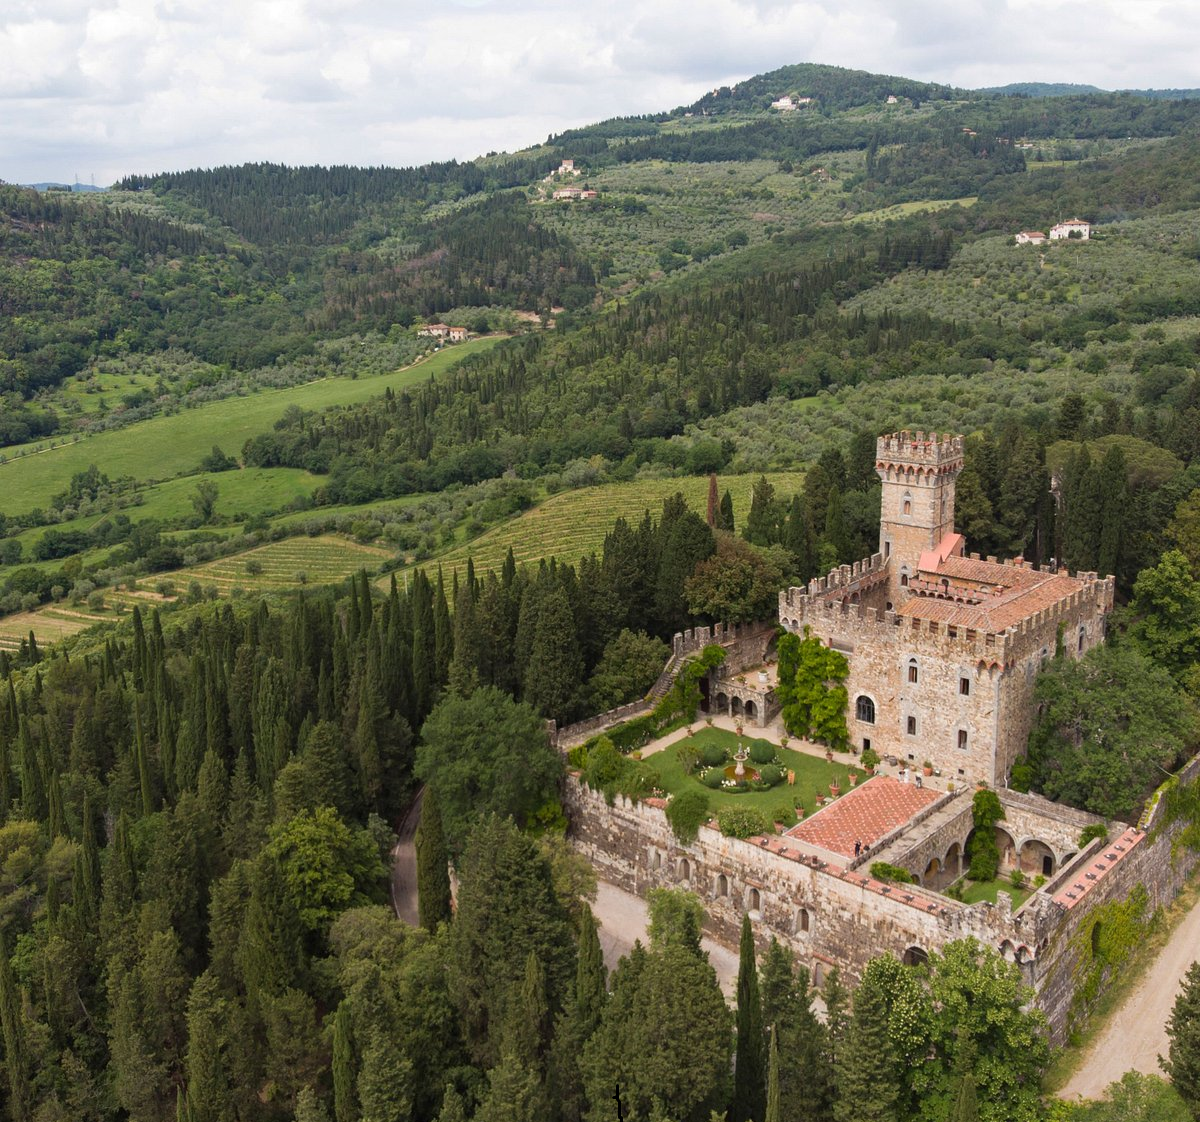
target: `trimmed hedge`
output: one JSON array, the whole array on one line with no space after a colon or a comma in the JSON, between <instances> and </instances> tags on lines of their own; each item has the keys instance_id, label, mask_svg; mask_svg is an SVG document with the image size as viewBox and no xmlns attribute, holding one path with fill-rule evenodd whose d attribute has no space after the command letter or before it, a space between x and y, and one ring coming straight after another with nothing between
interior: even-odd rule
<instances>
[{"instance_id":1,"label":"trimmed hedge","mask_svg":"<svg viewBox=\"0 0 1200 1122\"><path fill-rule=\"evenodd\" d=\"M761 781L769 788L779 784L783 779L783 772L779 767L772 764L768 764L761 768L759 773Z\"/></svg>"},{"instance_id":2,"label":"trimmed hedge","mask_svg":"<svg viewBox=\"0 0 1200 1122\"><path fill-rule=\"evenodd\" d=\"M722 769L718 768L713 768L706 772L701 778L701 782L707 787L714 789L719 789L725 777Z\"/></svg>"},{"instance_id":3,"label":"trimmed hedge","mask_svg":"<svg viewBox=\"0 0 1200 1122\"><path fill-rule=\"evenodd\" d=\"M870 867L871 876L878 880L899 883L915 883L915 878L908 870L890 863L881 861L873 863Z\"/></svg>"},{"instance_id":4,"label":"trimmed hedge","mask_svg":"<svg viewBox=\"0 0 1200 1122\"><path fill-rule=\"evenodd\" d=\"M716 744L705 744L700 747L699 751L700 757L704 764L710 767L714 767L724 763L727 758L727 753L724 748Z\"/></svg>"},{"instance_id":5,"label":"trimmed hedge","mask_svg":"<svg viewBox=\"0 0 1200 1122\"><path fill-rule=\"evenodd\" d=\"M752 762L760 765L772 763L776 757L776 751L773 745L763 742L756 742L749 748L749 755Z\"/></svg>"}]
</instances>

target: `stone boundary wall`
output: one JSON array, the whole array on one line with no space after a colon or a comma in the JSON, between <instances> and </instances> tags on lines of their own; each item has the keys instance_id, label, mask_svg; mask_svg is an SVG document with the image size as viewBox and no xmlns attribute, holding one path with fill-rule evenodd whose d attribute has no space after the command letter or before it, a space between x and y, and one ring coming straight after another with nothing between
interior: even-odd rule
<instances>
[{"instance_id":1,"label":"stone boundary wall","mask_svg":"<svg viewBox=\"0 0 1200 1122\"><path fill-rule=\"evenodd\" d=\"M887 885L833 862L803 855L786 837L735 839L723 837L712 824L702 827L693 845L680 846L667 822L661 799L632 803L619 797L610 808L601 794L586 789L575 775L567 777L562 798L570 821L569 838L607 880L642 896L652 887L685 887L699 894L707 910L706 928L717 940L736 947L742 911L751 912L761 944L774 935L796 952L818 982L834 964L854 983L870 958L889 952L900 958L912 949L939 951L949 942L972 936L1016 962L1048 1019L1053 1043L1062 1044L1070 1032L1076 983L1091 951L1091 930L1098 908L1114 900L1125 900L1138 885L1146 886L1150 911L1173 901L1200 858L1190 850L1171 856L1171 844L1183 826L1178 823L1151 835L1132 827L1117 839L1093 842L1014 913L1006 893L995 904L965 905L915 885ZM1200 756L1179 773L1185 781L1200 775Z\"/></svg>"},{"instance_id":2,"label":"stone boundary wall","mask_svg":"<svg viewBox=\"0 0 1200 1122\"><path fill-rule=\"evenodd\" d=\"M643 697L607 712L569 725L551 732L551 743L562 751L582 743L594 735L621 723L650 712L654 705Z\"/></svg>"},{"instance_id":3,"label":"stone boundary wall","mask_svg":"<svg viewBox=\"0 0 1200 1122\"><path fill-rule=\"evenodd\" d=\"M1066 856L1078 852L1080 833L1086 826L1105 821L1097 816L1052 802L1040 796L1002 789L997 792L1006 817L998 823L1014 840L1018 852L1026 841L1035 839L1051 845L1055 853L1056 864L1061 863Z\"/></svg>"}]
</instances>

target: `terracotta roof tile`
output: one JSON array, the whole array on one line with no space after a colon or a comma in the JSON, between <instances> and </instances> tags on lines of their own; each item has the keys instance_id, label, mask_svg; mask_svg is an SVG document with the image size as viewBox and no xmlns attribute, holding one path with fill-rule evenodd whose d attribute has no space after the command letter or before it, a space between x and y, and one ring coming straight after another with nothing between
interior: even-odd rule
<instances>
[{"instance_id":1,"label":"terracotta roof tile","mask_svg":"<svg viewBox=\"0 0 1200 1122\"><path fill-rule=\"evenodd\" d=\"M787 832L789 836L846 857L854 857L856 841L867 848L941 798L941 792L930 788L920 788L887 776L875 776L862 785L853 789Z\"/></svg>"}]
</instances>

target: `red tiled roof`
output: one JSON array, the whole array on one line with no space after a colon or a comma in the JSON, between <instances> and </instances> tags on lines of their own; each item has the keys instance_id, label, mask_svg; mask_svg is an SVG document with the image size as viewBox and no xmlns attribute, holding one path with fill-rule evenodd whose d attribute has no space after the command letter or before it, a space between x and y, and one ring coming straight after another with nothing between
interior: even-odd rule
<instances>
[{"instance_id":1,"label":"red tiled roof","mask_svg":"<svg viewBox=\"0 0 1200 1122\"><path fill-rule=\"evenodd\" d=\"M1116 864L1122 860L1141 842L1145 835L1130 827L1117 839L1108 845L1097 850L1088 866L1079 870L1078 875L1063 886L1053 897L1054 902L1068 909L1073 908L1095 887Z\"/></svg>"},{"instance_id":2,"label":"red tiled roof","mask_svg":"<svg viewBox=\"0 0 1200 1122\"><path fill-rule=\"evenodd\" d=\"M834 853L849 857L855 856L855 842L861 842L864 847L872 845L939 799L942 792L928 788L920 788L887 776L874 776L863 785L853 789L790 830L787 835Z\"/></svg>"},{"instance_id":3,"label":"red tiled roof","mask_svg":"<svg viewBox=\"0 0 1200 1122\"><path fill-rule=\"evenodd\" d=\"M1030 566L1007 564L954 555L944 555L945 539L937 549L920 555L919 583L913 586L914 594L900 607L899 615L994 633L1000 632L1060 602L1082 587L1082 582L1065 574L1044 572ZM948 582L943 591L942 579Z\"/></svg>"}]
</instances>

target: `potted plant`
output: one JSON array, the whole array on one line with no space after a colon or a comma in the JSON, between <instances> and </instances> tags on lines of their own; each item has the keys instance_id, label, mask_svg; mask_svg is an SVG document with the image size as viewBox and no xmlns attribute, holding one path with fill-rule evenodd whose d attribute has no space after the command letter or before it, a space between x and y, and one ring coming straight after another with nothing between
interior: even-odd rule
<instances>
[{"instance_id":1,"label":"potted plant","mask_svg":"<svg viewBox=\"0 0 1200 1122\"><path fill-rule=\"evenodd\" d=\"M923 763L922 769L924 777L931 777L933 773L933 762L929 759L925 759Z\"/></svg>"},{"instance_id":2,"label":"potted plant","mask_svg":"<svg viewBox=\"0 0 1200 1122\"><path fill-rule=\"evenodd\" d=\"M868 748L863 751L861 758L862 765L868 776L873 775L880 761L878 753L874 749Z\"/></svg>"},{"instance_id":3,"label":"potted plant","mask_svg":"<svg viewBox=\"0 0 1200 1122\"><path fill-rule=\"evenodd\" d=\"M848 775L850 786L855 787L858 781L859 776L857 771L853 769L850 769Z\"/></svg>"},{"instance_id":4,"label":"potted plant","mask_svg":"<svg viewBox=\"0 0 1200 1122\"><path fill-rule=\"evenodd\" d=\"M832 749L829 747L827 747L825 753L826 761L831 763L833 758Z\"/></svg>"},{"instance_id":5,"label":"potted plant","mask_svg":"<svg viewBox=\"0 0 1200 1122\"><path fill-rule=\"evenodd\" d=\"M787 748L789 741L789 736L785 731L780 737L780 745L785 749Z\"/></svg>"},{"instance_id":6,"label":"potted plant","mask_svg":"<svg viewBox=\"0 0 1200 1122\"><path fill-rule=\"evenodd\" d=\"M835 798L840 794L840 786L836 778L829 786L831 796Z\"/></svg>"},{"instance_id":7,"label":"potted plant","mask_svg":"<svg viewBox=\"0 0 1200 1122\"><path fill-rule=\"evenodd\" d=\"M705 715L705 722L706 726L711 727L713 724L713 717L710 715Z\"/></svg>"},{"instance_id":8,"label":"potted plant","mask_svg":"<svg viewBox=\"0 0 1200 1122\"><path fill-rule=\"evenodd\" d=\"M819 806L823 806L825 801L826 796L822 792L818 790L815 796L816 804Z\"/></svg>"},{"instance_id":9,"label":"potted plant","mask_svg":"<svg viewBox=\"0 0 1200 1122\"><path fill-rule=\"evenodd\" d=\"M735 727L735 732L738 737L741 737L743 734L743 724L739 720Z\"/></svg>"}]
</instances>

